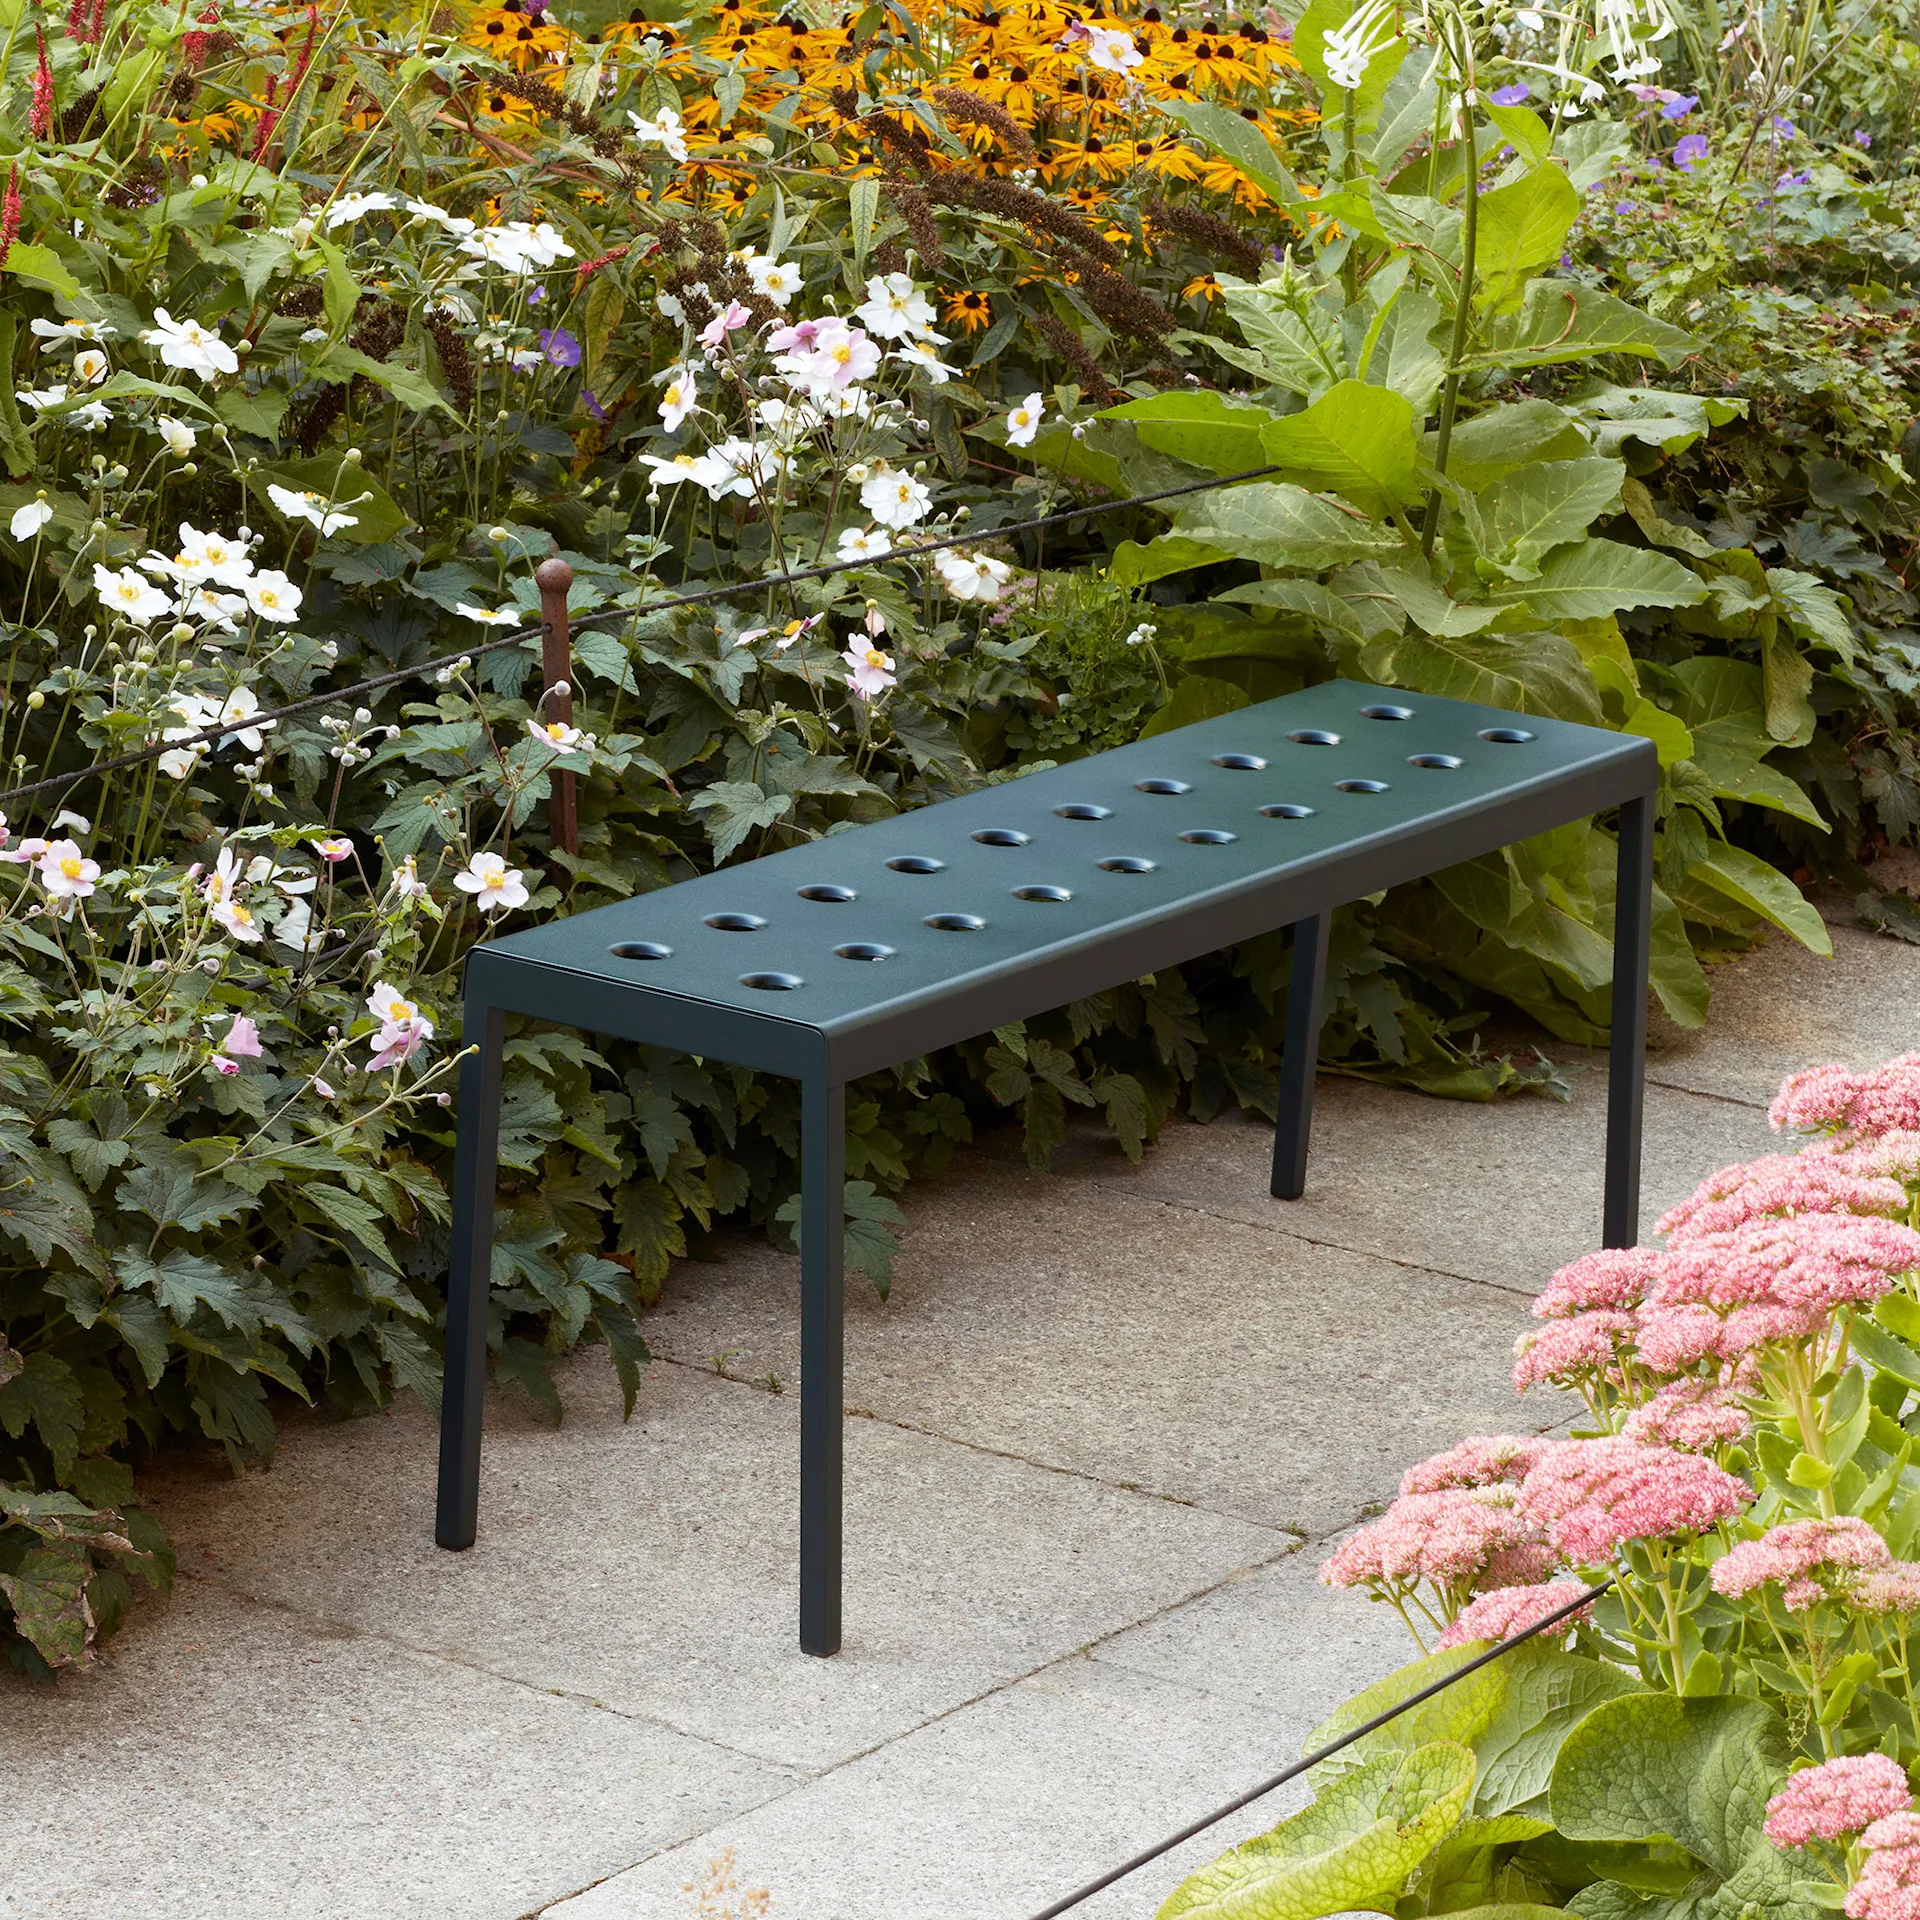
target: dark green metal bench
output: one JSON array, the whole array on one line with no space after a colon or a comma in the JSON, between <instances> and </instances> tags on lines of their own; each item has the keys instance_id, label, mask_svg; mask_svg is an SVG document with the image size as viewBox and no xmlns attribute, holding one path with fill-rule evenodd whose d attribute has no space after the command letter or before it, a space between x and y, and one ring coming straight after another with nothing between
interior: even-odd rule
<instances>
[{"instance_id":1,"label":"dark green metal bench","mask_svg":"<svg viewBox=\"0 0 1920 1920\"><path fill-rule=\"evenodd\" d=\"M1606 1245L1636 1240L1657 754L1646 739L1347 681L1337 681L473 948L466 961L464 1037L474 1050L462 1064L436 1539L461 1550L475 1539L504 1018L510 1012L791 1076L802 1083L800 1641L807 1653L832 1654L841 1644L844 1110L849 1080L1281 926L1295 929L1272 1189L1283 1200L1303 1192L1330 915L1334 907L1602 810L1620 808L1604 1223Z\"/></svg>"}]
</instances>

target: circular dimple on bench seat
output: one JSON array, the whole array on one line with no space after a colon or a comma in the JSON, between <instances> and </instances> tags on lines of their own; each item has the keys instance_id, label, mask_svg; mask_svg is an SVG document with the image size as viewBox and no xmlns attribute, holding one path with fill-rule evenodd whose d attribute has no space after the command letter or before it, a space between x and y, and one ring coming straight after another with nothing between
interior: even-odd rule
<instances>
[{"instance_id":1,"label":"circular dimple on bench seat","mask_svg":"<svg viewBox=\"0 0 1920 1920\"><path fill-rule=\"evenodd\" d=\"M1170 777L1153 777L1134 782L1136 790L1151 794L1166 795L1186 794L1192 791L1191 783Z\"/></svg>"},{"instance_id":2,"label":"circular dimple on bench seat","mask_svg":"<svg viewBox=\"0 0 1920 1920\"><path fill-rule=\"evenodd\" d=\"M1097 821L1112 817L1112 809L1096 803L1086 802L1070 802L1054 808L1054 813L1059 817L1072 820Z\"/></svg>"},{"instance_id":3,"label":"circular dimple on bench seat","mask_svg":"<svg viewBox=\"0 0 1920 1920\"><path fill-rule=\"evenodd\" d=\"M849 903L857 898L855 890L850 887L834 883L821 883L801 887L797 891L800 898L815 902L830 903Z\"/></svg>"},{"instance_id":4,"label":"circular dimple on bench seat","mask_svg":"<svg viewBox=\"0 0 1920 1920\"><path fill-rule=\"evenodd\" d=\"M1448 770L1457 770L1465 764L1459 756L1441 753L1423 753L1409 756L1408 764L1418 768Z\"/></svg>"},{"instance_id":5,"label":"circular dimple on bench seat","mask_svg":"<svg viewBox=\"0 0 1920 1920\"><path fill-rule=\"evenodd\" d=\"M1030 836L1026 833L1016 829L1004 827L992 827L976 831L970 837L980 844L1002 847L1015 847L1029 844Z\"/></svg>"},{"instance_id":6,"label":"circular dimple on bench seat","mask_svg":"<svg viewBox=\"0 0 1920 1920\"><path fill-rule=\"evenodd\" d=\"M1064 903L1073 898L1069 889L1057 885L1037 884L1018 887L1013 890L1014 897L1026 901L1053 903Z\"/></svg>"},{"instance_id":7,"label":"circular dimple on bench seat","mask_svg":"<svg viewBox=\"0 0 1920 1920\"><path fill-rule=\"evenodd\" d=\"M986 928L986 921L978 916L955 912L945 912L927 916L922 923L931 929L945 931L977 931Z\"/></svg>"},{"instance_id":8,"label":"circular dimple on bench seat","mask_svg":"<svg viewBox=\"0 0 1920 1920\"><path fill-rule=\"evenodd\" d=\"M1537 737L1531 732L1522 728L1500 726L1481 730L1478 737L1483 740L1498 744L1519 744L1531 742Z\"/></svg>"},{"instance_id":9,"label":"circular dimple on bench seat","mask_svg":"<svg viewBox=\"0 0 1920 1920\"><path fill-rule=\"evenodd\" d=\"M1298 820L1313 817L1316 809L1297 803L1283 803L1264 804L1257 811L1262 817L1292 820Z\"/></svg>"},{"instance_id":10,"label":"circular dimple on bench seat","mask_svg":"<svg viewBox=\"0 0 1920 1920\"><path fill-rule=\"evenodd\" d=\"M1213 764L1229 770L1246 770L1255 771L1264 770L1268 764L1265 758L1252 753L1230 752L1213 756Z\"/></svg>"},{"instance_id":11,"label":"circular dimple on bench seat","mask_svg":"<svg viewBox=\"0 0 1920 1920\"><path fill-rule=\"evenodd\" d=\"M1200 845L1222 845L1234 842L1238 836L1230 831L1218 828L1197 828L1184 831L1179 837L1183 842Z\"/></svg>"},{"instance_id":12,"label":"circular dimple on bench seat","mask_svg":"<svg viewBox=\"0 0 1920 1920\"><path fill-rule=\"evenodd\" d=\"M1311 728L1292 730L1287 736L1290 741L1301 744L1330 746L1339 744L1340 736L1336 733L1325 729Z\"/></svg>"},{"instance_id":13,"label":"circular dimple on bench seat","mask_svg":"<svg viewBox=\"0 0 1920 1920\"><path fill-rule=\"evenodd\" d=\"M1363 717L1377 720L1392 721L1405 721L1415 717L1413 709L1404 706L1387 704L1379 704L1366 706L1360 710Z\"/></svg>"},{"instance_id":14,"label":"circular dimple on bench seat","mask_svg":"<svg viewBox=\"0 0 1920 1920\"><path fill-rule=\"evenodd\" d=\"M673 948L659 942L640 940L629 940L615 943L607 949L613 957L632 960L663 960L671 957Z\"/></svg>"},{"instance_id":15,"label":"circular dimple on bench seat","mask_svg":"<svg viewBox=\"0 0 1920 1920\"><path fill-rule=\"evenodd\" d=\"M765 918L755 914L743 912L720 912L706 916L703 924L715 930L734 932L759 931L767 925Z\"/></svg>"},{"instance_id":16,"label":"circular dimple on bench seat","mask_svg":"<svg viewBox=\"0 0 1920 1920\"><path fill-rule=\"evenodd\" d=\"M944 871L946 862L929 855L912 854L899 856L890 859L885 863L889 869L898 872L924 875Z\"/></svg>"},{"instance_id":17,"label":"circular dimple on bench seat","mask_svg":"<svg viewBox=\"0 0 1920 1920\"><path fill-rule=\"evenodd\" d=\"M1117 855L1100 860L1097 864L1101 870L1114 873L1138 874L1154 871L1157 863L1143 856Z\"/></svg>"},{"instance_id":18,"label":"circular dimple on bench seat","mask_svg":"<svg viewBox=\"0 0 1920 1920\"><path fill-rule=\"evenodd\" d=\"M845 959L869 962L881 961L894 956L895 949L880 942L852 942L838 947L834 950L837 956Z\"/></svg>"},{"instance_id":19,"label":"circular dimple on bench seat","mask_svg":"<svg viewBox=\"0 0 1920 1920\"><path fill-rule=\"evenodd\" d=\"M780 971L758 971L740 975L740 984L752 988L770 991L788 991L797 989L805 984L802 976Z\"/></svg>"},{"instance_id":20,"label":"circular dimple on bench seat","mask_svg":"<svg viewBox=\"0 0 1920 1920\"><path fill-rule=\"evenodd\" d=\"M1388 783L1378 780L1357 778L1338 781L1334 783L1337 791L1356 794L1379 794L1389 791Z\"/></svg>"}]
</instances>

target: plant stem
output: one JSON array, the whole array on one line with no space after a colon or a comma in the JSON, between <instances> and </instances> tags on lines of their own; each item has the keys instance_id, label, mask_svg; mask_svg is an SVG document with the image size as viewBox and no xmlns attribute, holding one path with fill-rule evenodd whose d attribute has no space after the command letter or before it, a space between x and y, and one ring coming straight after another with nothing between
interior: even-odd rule
<instances>
[{"instance_id":1,"label":"plant stem","mask_svg":"<svg viewBox=\"0 0 1920 1920\"><path fill-rule=\"evenodd\" d=\"M1476 271L1478 171L1473 102L1469 96L1462 96L1462 135L1464 147L1464 189L1461 273L1447 371L1442 391L1434 465L1438 475L1445 476L1457 406L1461 371L1469 336ZM1442 504L1441 489L1436 485L1429 494L1421 544L1422 557L1431 557L1438 529Z\"/></svg>"}]
</instances>

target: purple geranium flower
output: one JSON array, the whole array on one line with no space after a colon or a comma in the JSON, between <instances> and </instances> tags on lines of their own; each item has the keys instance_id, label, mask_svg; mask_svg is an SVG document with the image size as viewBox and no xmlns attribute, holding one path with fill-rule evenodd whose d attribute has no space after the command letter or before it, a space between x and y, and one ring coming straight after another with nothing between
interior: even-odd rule
<instances>
[{"instance_id":1,"label":"purple geranium flower","mask_svg":"<svg viewBox=\"0 0 1920 1920\"><path fill-rule=\"evenodd\" d=\"M1488 96L1492 104L1503 107L1519 106L1530 98L1530 86L1522 80L1495 90Z\"/></svg>"},{"instance_id":2,"label":"purple geranium flower","mask_svg":"<svg viewBox=\"0 0 1920 1920\"><path fill-rule=\"evenodd\" d=\"M573 368L581 364L582 350L580 341L564 328L541 330L538 337L543 352L550 364L562 368Z\"/></svg>"},{"instance_id":3,"label":"purple geranium flower","mask_svg":"<svg viewBox=\"0 0 1920 1920\"><path fill-rule=\"evenodd\" d=\"M582 389L581 398L592 419L604 422L608 417L593 391Z\"/></svg>"},{"instance_id":4,"label":"purple geranium flower","mask_svg":"<svg viewBox=\"0 0 1920 1920\"><path fill-rule=\"evenodd\" d=\"M1692 133L1683 136L1677 143L1673 153L1673 164L1681 170L1691 172L1697 163L1707 156L1709 149L1709 140L1704 134Z\"/></svg>"},{"instance_id":5,"label":"purple geranium flower","mask_svg":"<svg viewBox=\"0 0 1920 1920\"><path fill-rule=\"evenodd\" d=\"M1796 137L1799 131L1795 123L1783 116L1775 115L1771 124L1776 131L1788 137Z\"/></svg>"},{"instance_id":6,"label":"purple geranium flower","mask_svg":"<svg viewBox=\"0 0 1920 1920\"><path fill-rule=\"evenodd\" d=\"M1852 137L1856 146L1863 150L1869 150L1872 145L1872 135L1864 130L1856 130Z\"/></svg>"},{"instance_id":7,"label":"purple geranium flower","mask_svg":"<svg viewBox=\"0 0 1920 1920\"><path fill-rule=\"evenodd\" d=\"M1777 182L1777 188L1784 190L1806 186L1811 184L1811 170L1804 170L1797 172L1789 172L1782 175Z\"/></svg>"},{"instance_id":8,"label":"purple geranium flower","mask_svg":"<svg viewBox=\"0 0 1920 1920\"><path fill-rule=\"evenodd\" d=\"M1685 118L1699 103L1698 96L1679 95L1665 103L1661 110L1661 117L1668 121L1677 121Z\"/></svg>"},{"instance_id":9,"label":"purple geranium flower","mask_svg":"<svg viewBox=\"0 0 1920 1920\"><path fill-rule=\"evenodd\" d=\"M1629 200L1623 200L1616 203L1613 210L1616 216L1626 217L1632 214L1635 210L1635 203Z\"/></svg>"}]
</instances>

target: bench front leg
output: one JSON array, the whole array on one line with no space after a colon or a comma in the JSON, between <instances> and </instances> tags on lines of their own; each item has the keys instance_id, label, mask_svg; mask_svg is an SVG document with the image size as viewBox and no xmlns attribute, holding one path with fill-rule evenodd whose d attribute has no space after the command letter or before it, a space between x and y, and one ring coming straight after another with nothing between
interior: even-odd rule
<instances>
[{"instance_id":1,"label":"bench front leg","mask_svg":"<svg viewBox=\"0 0 1920 1920\"><path fill-rule=\"evenodd\" d=\"M1638 1240L1652 904L1654 797L1647 795L1624 803L1619 814L1609 1061L1607 1140L1602 1243L1608 1247L1632 1247Z\"/></svg>"},{"instance_id":2,"label":"bench front leg","mask_svg":"<svg viewBox=\"0 0 1920 1920\"><path fill-rule=\"evenodd\" d=\"M464 1010L463 1037L470 1051L460 1064L457 1135L444 1356L436 1536L439 1546L455 1551L470 1548L476 1538L479 1475L501 1091L504 1011L469 1000Z\"/></svg>"},{"instance_id":3,"label":"bench front leg","mask_svg":"<svg viewBox=\"0 0 1920 1920\"><path fill-rule=\"evenodd\" d=\"M845 1085L811 1077L802 1082L801 1303L801 1400L800 1643L805 1653L825 1657L840 1650L842 1629L842 1522L844 1407L844 1235Z\"/></svg>"},{"instance_id":4,"label":"bench front leg","mask_svg":"<svg viewBox=\"0 0 1920 1920\"><path fill-rule=\"evenodd\" d=\"M1321 913L1295 923L1279 1094L1271 1191L1275 1199L1299 1199L1305 1188L1330 931L1330 913Z\"/></svg>"}]
</instances>

